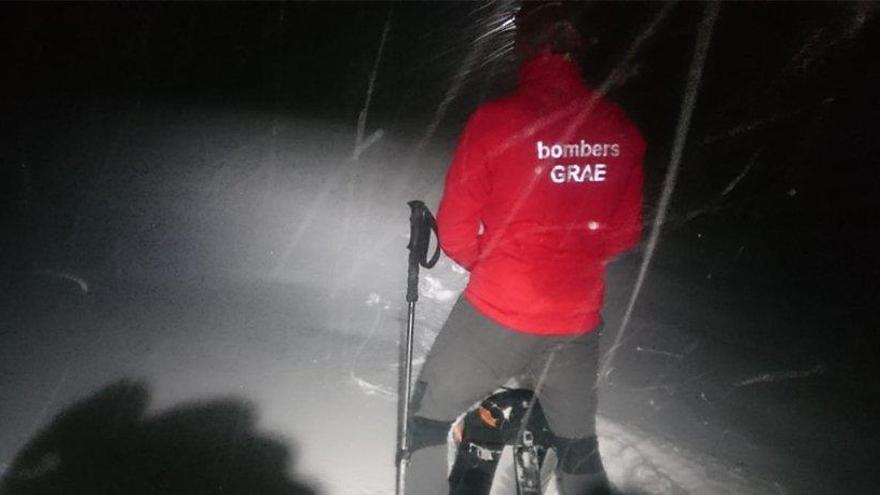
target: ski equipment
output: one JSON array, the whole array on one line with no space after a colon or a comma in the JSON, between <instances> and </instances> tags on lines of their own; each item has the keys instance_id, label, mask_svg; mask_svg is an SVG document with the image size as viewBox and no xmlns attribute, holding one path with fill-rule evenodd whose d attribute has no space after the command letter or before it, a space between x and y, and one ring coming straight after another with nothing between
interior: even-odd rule
<instances>
[{"instance_id":1,"label":"ski equipment","mask_svg":"<svg viewBox=\"0 0 880 495\"><path fill-rule=\"evenodd\" d=\"M545 456L553 441L553 437L539 404L530 390L520 389L503 389L483 401L480 406L465 415L461 442L458 447L455 461L450 477L450 495L488 495L503 448L508 444L514 447L514 468L518 495L541 495L541 469Z\"/></svg>"}]
</instances>

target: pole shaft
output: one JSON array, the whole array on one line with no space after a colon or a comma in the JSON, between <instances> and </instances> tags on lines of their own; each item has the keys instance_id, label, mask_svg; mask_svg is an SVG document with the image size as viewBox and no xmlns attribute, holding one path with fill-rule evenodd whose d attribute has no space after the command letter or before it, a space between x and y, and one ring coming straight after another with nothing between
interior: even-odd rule
<instances>
[{"instance_id":1,"label":"pole shaft","mask_svg":"<svg viewBox=\"0 0 880 495\"><path fill-rule=\"evenodd\" d=\"M407 441L409 411L411 398L412 370L413 345L415 321L415 302L409 302L408 324L406 340L404 397L403 412L404 417L402 422L401 431L403 435L402 439L403 447L408 449L408 439Z\"/></svg>"},{"instance_id":2,"label":"pole shaft","mask_svg":"<svg viewBox=\"0 0 880 495\"><path fill-rule=\"evenodd\" d=\"M408 302L408 320L405 347L403 398L399 435L398 467L397 471L396 494L403 495L405 482L406 470L409 460L408 424L410 409L412 374L412 362L415 319L415 301Z\"/></svg>"}]
</instances>

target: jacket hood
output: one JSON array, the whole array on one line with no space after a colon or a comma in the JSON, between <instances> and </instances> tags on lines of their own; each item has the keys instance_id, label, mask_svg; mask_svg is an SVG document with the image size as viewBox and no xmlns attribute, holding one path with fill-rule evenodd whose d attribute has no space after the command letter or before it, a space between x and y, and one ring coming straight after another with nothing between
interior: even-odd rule
<instances>
[{"instance_id":1,"label":"jacket hood","mask_svg":"<svg viewBox=\"0 0 880 495\"><path fill-rule=\"evenodd\" d=\"M544 92L548 91L567 96L586 92L586 87L580 73L580 69L578 65L563 55L553 53L548 50L543 50L542 52L523 63L519 70L520 82L520 87L526 91L537 90Z\"/></svg>"}]
</instances>

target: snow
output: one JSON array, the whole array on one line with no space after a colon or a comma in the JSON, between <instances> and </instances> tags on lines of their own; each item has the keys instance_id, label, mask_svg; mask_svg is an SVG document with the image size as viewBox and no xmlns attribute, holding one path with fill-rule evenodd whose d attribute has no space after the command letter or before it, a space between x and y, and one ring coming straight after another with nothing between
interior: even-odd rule
<instances>
[{"instance_id":1,"label":"snow","mask_svg":"<svg viewBox=\"0 0 880 495\"><path fill-rule=\"evenodd\" d=\"M272 292L262 292L260 297L271 301L252 307L254 287L225 287L222 295L197 289L171 293L159 291L128 298L130 287L96 297L126 300L110 311L88 306L37 319L44 332L59 332L68 320L84 322L82 328L70 332L63 348L75 350L76 355L60 370L56 359L34 359L16 363L18 372L32 373L30 382L64 387L31 389L32 405L43 401L52 414L116 378L142 377L150 383L152 415L178 407L181 402L227 396L259 406L258 425L261 431L286 439L300 453L290 467L299 479L317 483L323 493L353 494L392 493L396 395L392 392L396 379L394 329L400 322L386 323L379 335L367 336L368 342L357 342L328 328L306 330L320 322L297 318L297 311L284 306L287 300ZM619 423L603 415L599 421L600 441L610 477L622 487L660 494L689 493L773 493L764 484L748 480L748 473L651 435L637 426ZM13 453L35 430L51 421L51 413L29 425L26 403L13 410L4 410L4 417L21 420L26 427L3 431L4 459L11 459ZM60 351L46 341L28 353L31 359ZM375 311L376 305L364 304L363 316ZM378 310L390 318L394 311L380 305ZM116 325L123 320L129 329L121 333ZM135 312L132 303L145 310ZM295 301L303 295L291 295Z\"/></svg>"}]
</instances>

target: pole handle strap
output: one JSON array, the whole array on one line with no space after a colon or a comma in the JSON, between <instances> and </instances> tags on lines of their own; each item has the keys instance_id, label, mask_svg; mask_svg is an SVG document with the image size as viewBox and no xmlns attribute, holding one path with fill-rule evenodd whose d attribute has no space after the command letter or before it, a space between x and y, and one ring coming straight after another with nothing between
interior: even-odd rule
<instances>
[{"instance_id":1,"label":"pole handle strap","mask_svg":"<svg viewBox=\"0 0 880 495\"><path fill-rule=\"evenodd\" d=\"M410 250L408 272L407 302L414 302L418 300L418 284L419 268L423 267L429 269L433 267L439 259L441 252L440 248L436 221L429 209L422 201L414 200L407 202L411 209L410 220L410 236L407 248ZM435 251L429 259L428 254L432 231L437 239Z\"/></svg>"}]
</instances>

